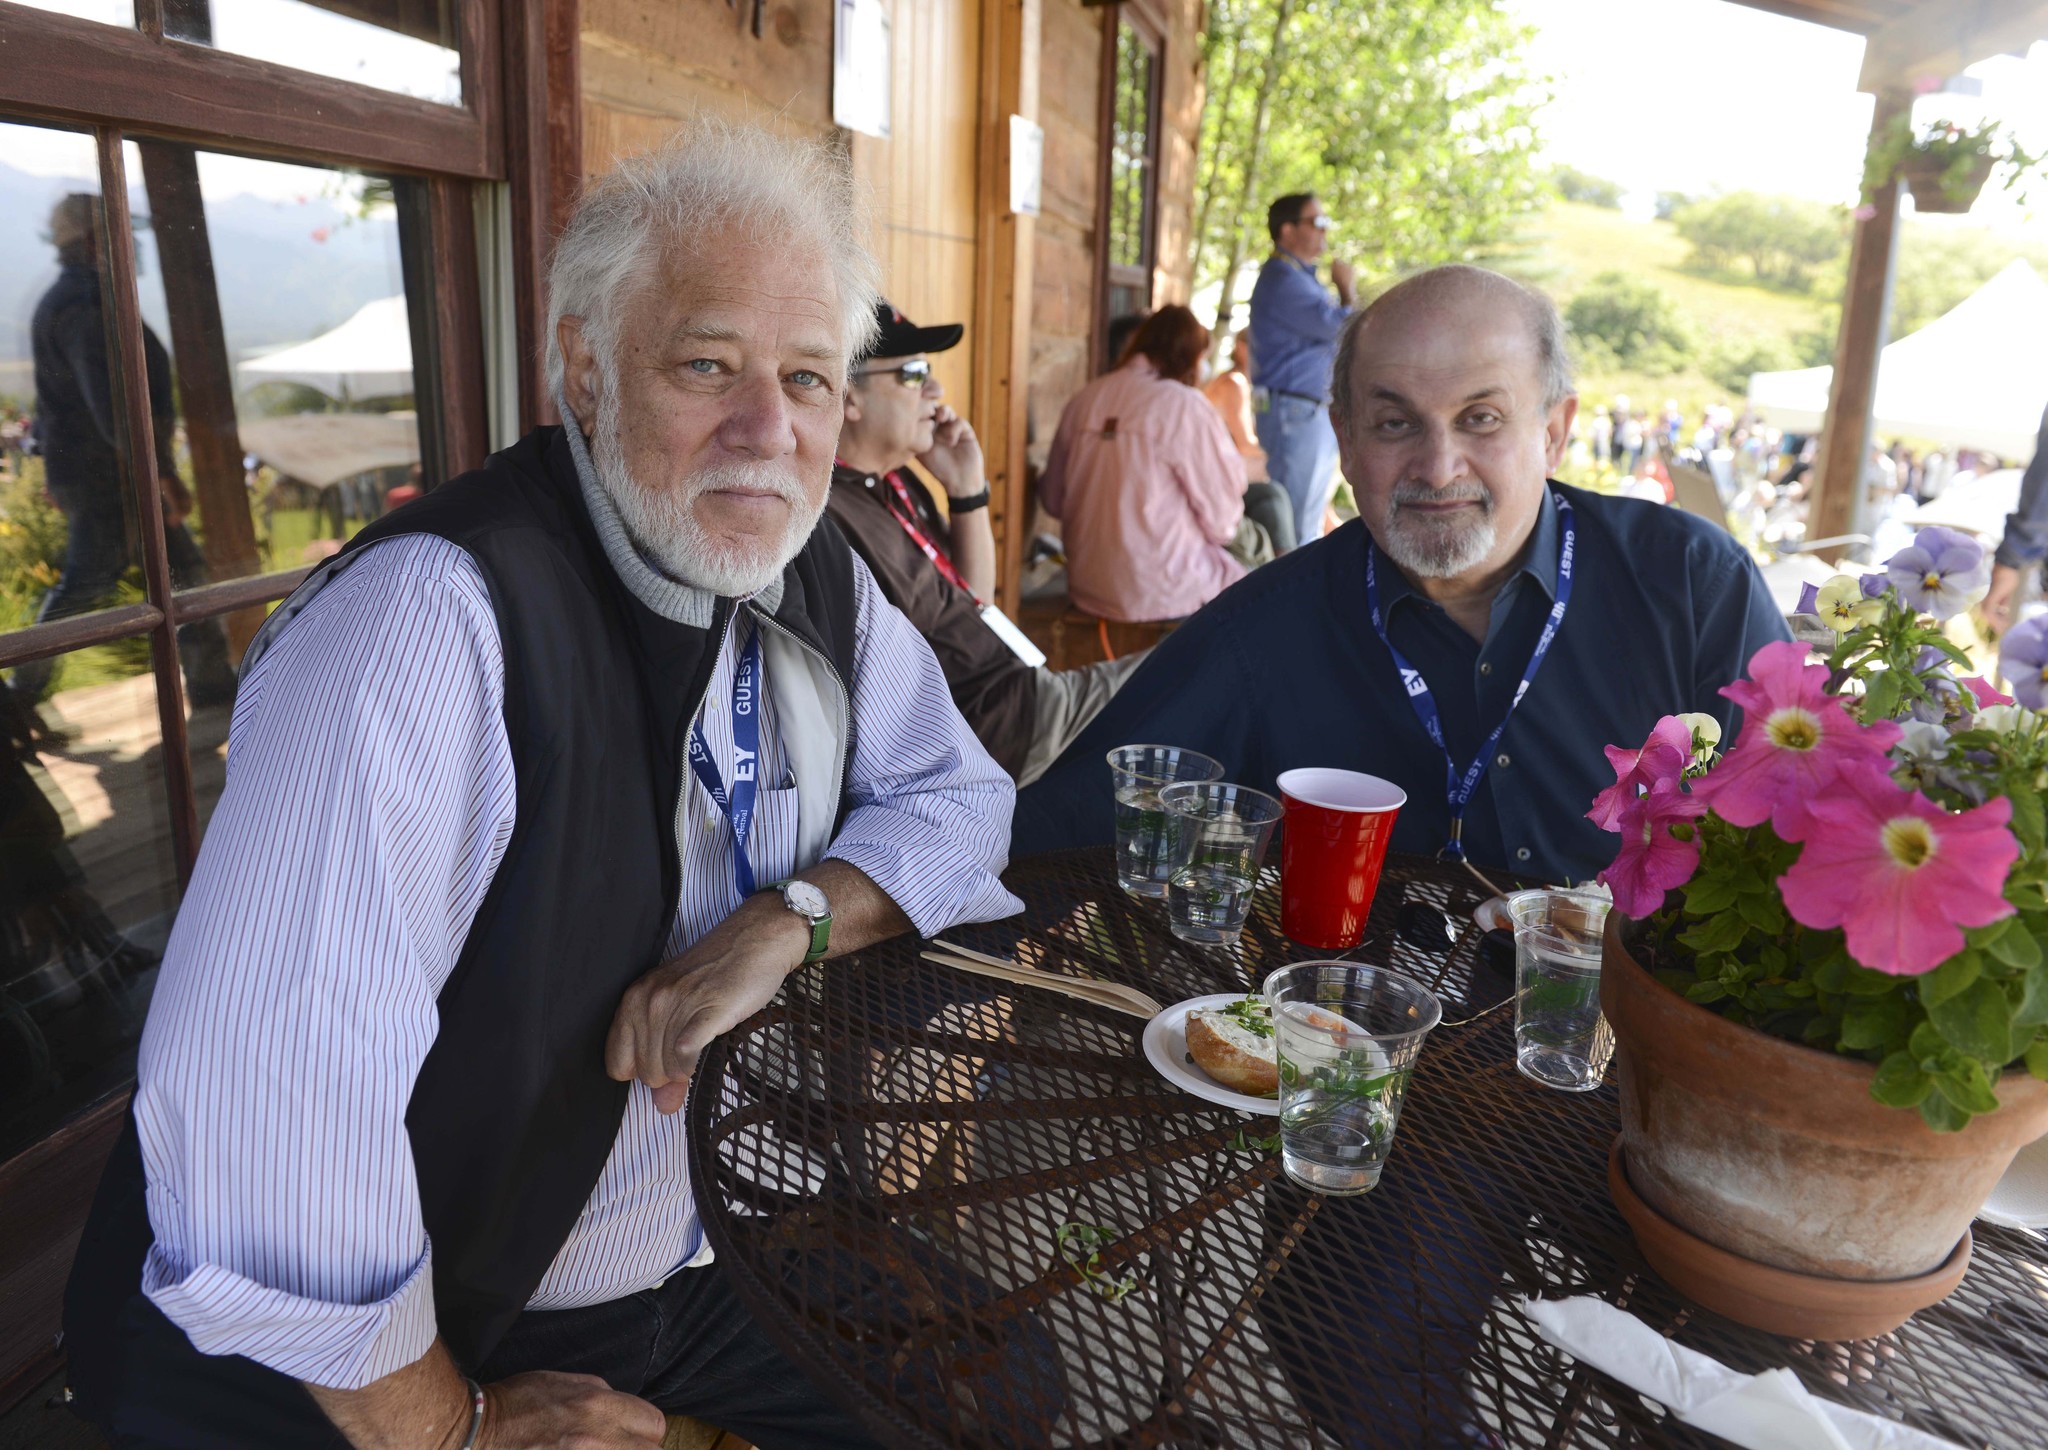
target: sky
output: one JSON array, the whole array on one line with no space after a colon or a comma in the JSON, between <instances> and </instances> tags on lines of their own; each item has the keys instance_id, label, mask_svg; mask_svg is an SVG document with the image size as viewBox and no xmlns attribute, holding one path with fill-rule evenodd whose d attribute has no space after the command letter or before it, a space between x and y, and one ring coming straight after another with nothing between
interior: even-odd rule
<instances>
[{"instance_id":1,"label":"sky","mask_svg":"<svg viewBox=\"0 0 2048 1450\"><path fill-rule=\"evenodd\" d=\"M1656 191L1758 190L1848 204L1856 202L1873 99L1856 91L1864 44L1862 37L1720 0L1509 0L1537 33L1529 54L1533 71L1554 77L1554 98L1540 123L1548 158L1620 182L1627 188L1626 210L1648 216ZM1992 115L2009 123L2037 149L2048 149L2048 44L2036 44L2027 59L1994 58L1965 73L1983 89L1980 97L1938 93L1916 102L1915 122L1945 117L1971 123ZM1990 190L1971 215L1974 222L2048 238L2048 185L2032 218Z\"/></svg>"}]
</instances>

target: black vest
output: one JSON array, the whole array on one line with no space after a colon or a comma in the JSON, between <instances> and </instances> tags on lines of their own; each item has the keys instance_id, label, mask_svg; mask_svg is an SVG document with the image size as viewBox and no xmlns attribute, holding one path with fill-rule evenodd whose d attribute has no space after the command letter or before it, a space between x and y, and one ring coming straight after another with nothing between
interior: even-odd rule
<instances>
[{"instance_id":1,"label":"black vest","mask_svg":"<svg viewBox=\"0 0 2048 1450\"><path fill-rule=\"evenodd\" d=\"M624 989L660 961L681 892L676 824L687 730L699 707L735 604L721 599L708 631L660 617L629 591L610 564L582 501L572 454L560 428L542 428L469 473L361 531L335 563L342 570L362 547L403 534L437 534L468 551L487 580L504 655L504 710L517 791L516 819L504 855L437 1003L441 1025L413 1089L406 1117L429 1237L438 1329L458 1364L474 1369L522 1310L588 1201L617 1135L629 1089L604 1073L603 1044ZM774 620L826 659L851 692L856 601L851 551L837 528L825 519L786 571ZM117 1152L107 1177L137 1171ZM848 809L845 779L839 781L840 816Z\"/></svg>"}]
</instances>

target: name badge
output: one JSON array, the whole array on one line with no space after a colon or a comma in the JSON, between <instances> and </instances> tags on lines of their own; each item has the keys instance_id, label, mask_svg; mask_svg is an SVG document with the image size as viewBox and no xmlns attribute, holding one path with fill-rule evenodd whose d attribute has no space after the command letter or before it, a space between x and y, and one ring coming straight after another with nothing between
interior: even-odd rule
<instances>
[{"instance_id":1,"label":"name badge","mask_svg":"<svg viewBox=\"0 0 2048 1450\"><path fill-rule=\"evenodd\" d=\"M995 604L986 604L980 607L980 616L987 625L1025 665L1034 668L1044 667L1048 657Z\"/></svg>"}]
</instances>

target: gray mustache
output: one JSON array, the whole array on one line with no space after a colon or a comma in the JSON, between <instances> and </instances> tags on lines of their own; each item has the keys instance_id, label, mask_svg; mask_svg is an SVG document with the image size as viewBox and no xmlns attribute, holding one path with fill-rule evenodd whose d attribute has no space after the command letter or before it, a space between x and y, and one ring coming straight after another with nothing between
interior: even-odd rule
<instances>
[{"instance_id":1,"label":"gray mustache","mask_svg":"<svg viewBox=\"0 0 2048 1450\"><path fill-rule=\"evenodd\" d=\"M1390 496L1390 503L1397 508L1405 504L1424 503L1476 503L1490 513L1494 503L1493 496L1483 485L1476 483L1437 488L1425 484L1406 482L1396 485Z\"/></svg>"}]
</instances>

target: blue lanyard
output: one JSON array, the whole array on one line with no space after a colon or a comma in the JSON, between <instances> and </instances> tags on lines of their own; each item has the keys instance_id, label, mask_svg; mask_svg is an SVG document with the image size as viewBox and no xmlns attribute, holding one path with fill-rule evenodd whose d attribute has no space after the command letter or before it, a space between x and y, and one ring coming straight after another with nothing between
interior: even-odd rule
<instances>
[{"instance_id":1,"label":"blue lanyard","mask_svg":"<svg viewBox=\"0 0 2048 1450\"><path fill-rule=\"evenodd\" d=\"M729 797L699 723L692 723L687 752L692 771L727 819L734 839L734 880L742 900L755 894L755 880L747 850L747 838L755 808L760 734L759 698L760 644L758 630L749 639L736 668L731 701L735 763L733 787Z\"/></svg>"},{"instance_id":2,"label":"blue lanyard","mask_svg":"<svg viewBox=\"0 0 2048 1450\"><path fill-rule=\"evenodd\" d=\"M1574 570L1575 531L1570 504L1561 493L1552 492L1562 531L1553 604L1506 711L1461 776L1446 743L1440 715L1426 680L1389 639L1376 582L1375 548L1368 547L1366 585L1372 628L1396 664L1408 700L1422 726L1443 755L1446 766L1446 793L1450 816L1450 835L1440 855L1454 861L1463 861L1462 830L1465 811L1482 778L1512 714L1527 693L1562 622L1571 593Z\"/></svg>"}]
</instances>

